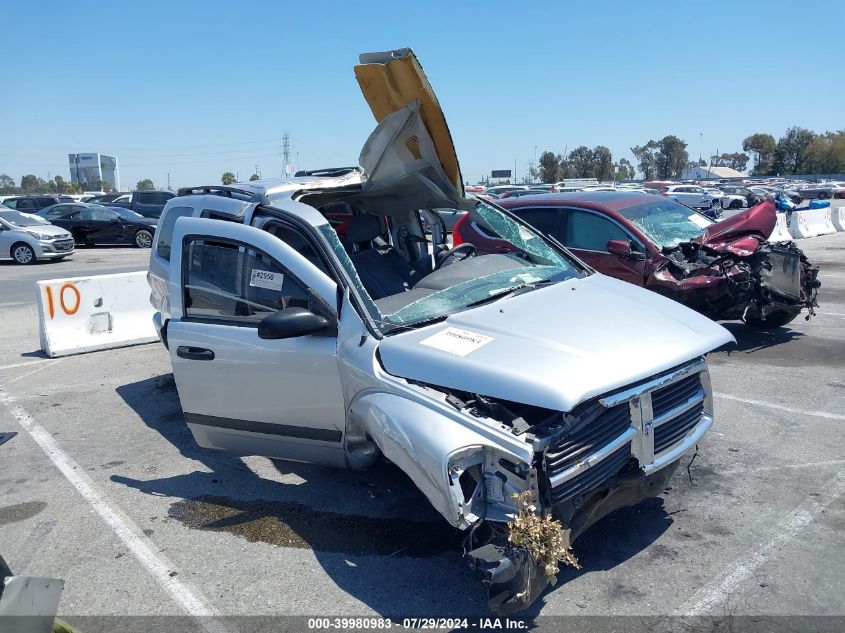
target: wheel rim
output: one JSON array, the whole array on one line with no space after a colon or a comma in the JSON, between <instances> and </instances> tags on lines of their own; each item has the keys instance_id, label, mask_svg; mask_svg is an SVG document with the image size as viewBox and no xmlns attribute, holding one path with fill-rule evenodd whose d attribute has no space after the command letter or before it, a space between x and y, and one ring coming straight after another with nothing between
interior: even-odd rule
<instances>
[{"instance_id":1,"label":"wheel rim","mask_svg":"<svg viewBox=\"0 0 845 633\"><path fill-rule=\"evenodd\" d=\"M150 248L152 243L152 238L149 233L143 232L138 232L135 239L137 245L142 248Z\"/></svg>"},{"instance_id":2,"label":"wheel rim","mask_svg":"<svg viewBox=\"0 0 845 633\"><path fill-rule=\"evenodd\" d=\"M24 246L20 246L15 249L14 254L14 258L17 262L22 264L26 264L31 262L33 258L33 254L32 250L28 247Z\"/></svg>"}]
</instances>

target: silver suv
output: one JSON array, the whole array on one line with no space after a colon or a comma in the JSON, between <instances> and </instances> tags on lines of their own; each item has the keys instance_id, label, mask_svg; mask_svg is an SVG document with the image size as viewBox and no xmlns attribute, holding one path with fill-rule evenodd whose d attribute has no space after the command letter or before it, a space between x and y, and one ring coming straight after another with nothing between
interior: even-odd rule
<instances>
[{"instance_id":1,"label":"silver suv","mask_svg":"<svg viewBox=\"0 0 845 633\"><path fill-rule=\"evenodd\" d=\"M534 557L506 544L506 527L517 511L516 495L528 495L539 513L562 521L564 538L573 539L605 514L661 492L683 454L694 446L714 421L705 353L734 339L723 327L666 298L594 272L563 248L492 203L467 197L445 119L415 56L406 50L365 55L354 71L379 124L361 151L360 170L286 180L186 189L166 205L156 233L149 273L157 329L169 351L184 416L197 442L204 447L353 469L367 468L383 455L406 473L448 523L473 535L468 556L487 584L492 607L503 614L527 607L547 585ZM472 211L473 222L510 243L509 252L479 255L470 243L449 249L443 219L432 209Z\"/></svg>"}]
</instances>

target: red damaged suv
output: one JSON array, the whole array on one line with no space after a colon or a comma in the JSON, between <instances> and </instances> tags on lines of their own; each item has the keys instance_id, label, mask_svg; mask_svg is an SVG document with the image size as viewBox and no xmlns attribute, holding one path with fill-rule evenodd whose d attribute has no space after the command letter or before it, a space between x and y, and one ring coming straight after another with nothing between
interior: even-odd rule
<instances>
[{"instance_id":1,"label":"red damaged suv","mask_svg":"<svg viewBox=\"0 0 845 633\"><path fill-rule=\"evenodd\" d=\"M767 242L776 224L775 203L768 201L719 222L714 222L696 211L665 197L629 191L535 195L497 201L499 205L565 246L575 255L601 273L642 286L674 299L716 320L740 319L750 326L765 329L780 327L794 320L805 307L811 315L816 304L818 268L811 265L794 242ZM470 242L479 253L511 251L510 244L499 238L477 213L471 212L456 224L453 233L454 246Z\"/></svg>"}]
</instances>

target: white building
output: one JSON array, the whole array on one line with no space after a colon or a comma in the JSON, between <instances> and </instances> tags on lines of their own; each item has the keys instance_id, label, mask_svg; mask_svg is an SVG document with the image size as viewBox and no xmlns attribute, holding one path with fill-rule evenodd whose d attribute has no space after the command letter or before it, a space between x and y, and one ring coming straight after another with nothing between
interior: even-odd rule
<instances>
[{"instance_id":1,"label":"white building","mask_svg":"<svg viewBox=\"0 0 845 633\"><path fill-rule=\"evenodd\" d=\"M729 167L703 166L689 166L683 173L681 177L684 180L728 179L740 179L746 177L743 173Z\"/></svg>"},{"instance_id":2,"label":"white building","mask_svg":"<svg viewBox=\"0 0 845 633\"><path fill-rule=\"evenodd\" d=\"M86 190L93 188L99 189L98 182L106 182L114 191L120 191L120 186L117 159L112 157L96 153L69 154L69 161L71 182L80 185Z\"/></svg>"}]
</instances>

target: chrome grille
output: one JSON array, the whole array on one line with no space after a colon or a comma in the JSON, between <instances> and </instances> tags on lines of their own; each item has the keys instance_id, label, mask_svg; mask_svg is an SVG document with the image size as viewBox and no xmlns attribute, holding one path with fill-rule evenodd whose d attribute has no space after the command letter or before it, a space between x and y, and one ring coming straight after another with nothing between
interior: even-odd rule
<instances>
[{"instance_id":1,"label":"chrome grille","mask_svg":"<svg viewBox=\"0 0 845 633\"><path fill-rule=\"evenodd\" d=\"M673 418L669 421L657 427L654 433L654 452L659 453L668 448L687 435L687 433L697 425L701 418L703 410L703 402L700 402L692 408Z\"/></svg>"},{"instance_id":2,"label":"chrome grille","mask_svg":"<svg viewBox=\"0 0 845 633\"><path fill-rule=\"evenodd\" d=\"M619 472L628 462L631 456L631 445L628 443L597 464L559 485L552 488L551 495L553 503L563 503L569 501L594 489Z\"/></svg>"},{"instance_id":3,"label":"chrome grille","mask_svg":"<svg viewBox=\"0 0 845 633\"><path fill-rule=\"evenodd\" d=\"M652 410L654 418L658 418L670 411L681 403L696 395L702 390L701 380L699 374L694 374L670 385L656 390L651 394L652 404Z\"/></svg>"},{"instance_id":4,"label":"chrome grille","mask_svg":"<svg viewBox=\"0 0 845 633\"><path fill-rule=\"evenodd\" d=\"M547 472L550 477L562 472L573 466L585 457L607 444L625 432L630 427L630 414L628 404L623 404L607 409L596 403L588 410L581 414L582 421L589 417L594 417L593 421L588 421L582 429L575 433L565 437L548 448L546 455L546 462Z\"/></svg>"}]
</instances>

